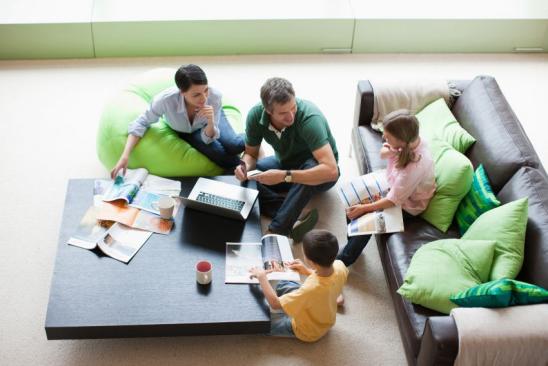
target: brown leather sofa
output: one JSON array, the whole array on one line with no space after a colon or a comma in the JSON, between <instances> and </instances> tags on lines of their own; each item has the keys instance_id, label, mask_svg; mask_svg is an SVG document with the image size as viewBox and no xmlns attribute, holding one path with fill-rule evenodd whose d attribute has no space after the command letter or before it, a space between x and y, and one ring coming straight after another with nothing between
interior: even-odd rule
<instances>
[{"instance_id":1,"label":"brown leather sofa","mask_svg":"<svg viewBox=\"0 0 548 366\"><path fill-rule=\"evenodd\" d=\"M516 116L506 100L494 78L487 76L479 76L470 81L453 81L462 94L454 103L452 111L459 122L477 141L466 153L475 168L482 162L498 199L504 204L525 196L529 196L529 217L526 234L524 264L517 279L548 288L548 179L537 155ZM396 291L401 285L413 255L423 244L443 238L458 238L459 234L455 224L444 234L419 217L406 219L404 233L377 235L376 239L385 275L392 298L407 359L410 365L452 365L458 352L458 332L453 318L411 303L402 298ZM358 85L352 143L361 174L384 168L386 163L380 159L381 134L371 128L370 123L373 113L374 91L369 81L360 81Z\"/></svg>"}]
</instances>

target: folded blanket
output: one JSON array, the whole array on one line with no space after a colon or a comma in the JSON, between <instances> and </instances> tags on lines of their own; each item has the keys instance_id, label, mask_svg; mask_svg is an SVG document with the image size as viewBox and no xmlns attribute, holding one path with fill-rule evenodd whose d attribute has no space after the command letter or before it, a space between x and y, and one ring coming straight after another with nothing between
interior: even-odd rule
<instances>
[{"instance_id":1,"label":"folded blanket","mask_svg":"<svg viewBox=\"0 0 548 366\"><path fill-rule=\"evenodd\" d=\"M374 105L373 118L371 122L373 129L382 131L382 123L386 115L391 112L400 109L407 109L413 114L417 113L424 107L433 101L443 97L449 106L450 100L450 96L448 83L444 80L416 80L384 81L379 81L371 80L370 82L374 92Z\"/></svg>"},{"instance_id":2,"label":"folded blanket","mask_svg":"<svg viewBox=\"0 0 548 366\"><path fill-rule=\"evenodd\" d=\"M451 311L451 315L455 320L459 336L459 350L454 366L473 365L495 365L499 366L506 365L548 365L548 304L538 304L495 309L489 308L456 308Z\"/></svg>"}]
</instances>

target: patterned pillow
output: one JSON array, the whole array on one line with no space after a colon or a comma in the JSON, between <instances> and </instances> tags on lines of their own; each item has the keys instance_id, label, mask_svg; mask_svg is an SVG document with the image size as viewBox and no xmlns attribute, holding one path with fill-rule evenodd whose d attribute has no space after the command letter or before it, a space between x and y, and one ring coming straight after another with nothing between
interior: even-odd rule
<instances>
[{"instance_id":1,"label":"patterned pillow","mask_svg":"<svg viewBox=\"0 0 548 366\"><path fill-rule=\"evenodd\" d=\"M457 305L465 307L488 307L490 308L543 303L548 301L548 291L541 287L514 280L504 278L475 286L469 289L450 296L450 300Z\"/></svg>"},{"instance_id":2,"label":"patterned pillow","mask_svg":"<svg viewBox=\"0 0 548 366\"><path fill-rule=\"evenodd\" d=\"M497 207L501 204L494 194L485 171L483 165L479 165L474 174L472 185L470 190L460 203L455 216L461 235L465 233L473 222L483 213Z\"/></svg>"}]
</instances>

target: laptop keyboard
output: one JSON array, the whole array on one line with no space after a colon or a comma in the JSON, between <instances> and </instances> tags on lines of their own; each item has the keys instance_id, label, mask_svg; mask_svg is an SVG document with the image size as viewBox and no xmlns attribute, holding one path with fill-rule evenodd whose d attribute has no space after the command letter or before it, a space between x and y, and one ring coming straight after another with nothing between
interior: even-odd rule
<instances>
[{"instance_id":1,"label":"laptop keyboard","mask_svg":"<svg viewBox=\"0 0 548 366\"><path fill-rule=\"evenodd\" d=\"M216 206L221 207L240 212L245 204L245 202L239 200L223 197L209 193L205 192L201 192L196 196L196 201Z\"/></svg>"}]
</instances>

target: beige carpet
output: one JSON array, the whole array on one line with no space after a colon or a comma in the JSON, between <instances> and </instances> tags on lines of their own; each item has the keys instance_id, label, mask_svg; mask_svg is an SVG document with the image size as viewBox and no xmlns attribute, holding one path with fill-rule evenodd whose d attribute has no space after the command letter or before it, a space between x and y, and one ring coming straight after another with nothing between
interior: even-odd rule
<instances>
[{"instance_id":1,"label":"beige carpet","mask_svg":"<svg viewBox=\"0 0 548 366\"><path fill-rule=\"evenodd\" d=\"M267 338L263 336L226 336L64 341L46 341L44 324L66 187L68 178L104 178L108 175L95 156L95 134L101 109L108 97L124 86L135 74L154 67L176 67L183 63L194 62L204 67L212 84L239 102L244 114L258 99L258 88L268 76L284 76L293 81L298 95L315 102L327 116L339 147L343 177L357 173L355 163L349 156L351 122L353 117L356 82L362 78L433 77L468 79L479 74L489 74L496 77L543 161L547 163L548 147L544 142L548 121L541 108L548 99L548 55L296 55L292 56L256 56L79 60L0 62L0 190L2 197L0 215L0 365L147 365L151 364L296 365L403 365L405 361L392 305L374 243L370 243L364 254L353 267L345 290L346 305L331 332L316 344L306 344L293 340ZM310 205L320 209L320 227L332 230L343 244L345 229L343 212L333 191L315 199ZM296 255L302 249L296 245Z\"/></svg>"}]
</instances>

